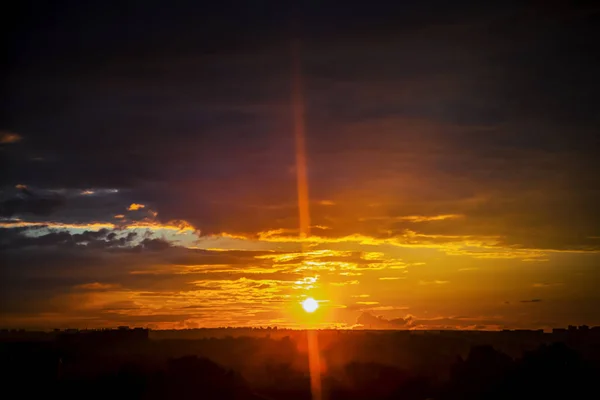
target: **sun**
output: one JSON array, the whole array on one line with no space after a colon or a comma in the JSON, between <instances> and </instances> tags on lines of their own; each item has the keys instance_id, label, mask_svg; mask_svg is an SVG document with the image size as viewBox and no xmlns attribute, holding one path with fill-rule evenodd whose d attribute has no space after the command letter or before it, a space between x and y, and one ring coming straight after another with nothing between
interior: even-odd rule
<instances>
[{"instance_id":1,"label":"sun","mask_svg":"<svg viewBox=\"0 0 600 400\"><path fill-rule=\"evenodd\" d=\"M313 313L315 311L319 308L319 305L317 301L312 298L308 298L302 302L302 306L305 311L309 313Z\"/></svg>"}]
</instances>

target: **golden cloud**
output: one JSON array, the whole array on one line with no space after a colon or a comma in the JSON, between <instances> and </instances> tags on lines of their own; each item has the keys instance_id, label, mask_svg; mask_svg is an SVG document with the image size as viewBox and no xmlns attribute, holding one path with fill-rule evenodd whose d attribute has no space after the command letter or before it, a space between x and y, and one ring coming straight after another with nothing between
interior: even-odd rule
<instances>
[{"instance_id":1,"label":"golden cloud","mask_svg":"<svg viewBox=\"0 0 600 400\"><path fill-rule=\"evenodd\" d=\"M378 246L387 245L397 247L424 248L435 249L450 255L468 256L473 258L506 259L519 259L523 261L547 261L546 253L551 250L523 249L503 246L501 236L449 235L439 235L418 233L412 230L405 230L401 235L385 238L375 237L359 234L354 234L337 237L320 236L316 235L303 238L289 235L293 230L277 229L258 233L256 239L246 236L236 236L237 239L270 243L302 244L310 246L339 243L345 243L368 246ZM365 257L375 259L379 256L379 252L365 253ZM397 263L396 268L404 268L405 264ZM574 250L571 252L583 252L580 250ZM303 253L298 253L299 259ZM563 250L568 253L572 250Z\"/></svg>"},{"instance_id":2,"label":"golden cloud","mask_svg":"<svg viewBox=\"0 0 600 400\"><path fill-rule=\"evenodd\" d=\"M330 200L320 200L318 204L325 206L332 206L336 204L336 203Z\"/></svg>"},{"instance_id":3,"label":"golden cloud","mask_svg":"<svg viewBox=\"0 0 600 400\"><path fill-rule=\"evenodd\" d=\"M360 283L358 280L349 280L351 281L335 282L330 282L329 284L333 286L343 286L352 285L356 285Z\"/></svg>"},{"instance_id":4,"label":"golden cloud","mask_svg":"<svg viewBox=\"0 0 600 400\"><path fill-rule=\"evenodd\" d=\"M136 211L142 209L146 207L145 205L136 203L132 203L127 209L129 211Z\"/></svg>"},{"instance_id":5,"label":"golden cloud","mask_svg":"<svg viewBox=\"0 0 600 400\"><path fill-rule=\"evenodd\" d=\"M421 215L403 216L395 218L397 220L408 221L416 223L422 222L441 221L445 220L454 219L464 218L464 215L456 214L441 214L443 215L425 216Z\"/></svg>"}]
</instances>

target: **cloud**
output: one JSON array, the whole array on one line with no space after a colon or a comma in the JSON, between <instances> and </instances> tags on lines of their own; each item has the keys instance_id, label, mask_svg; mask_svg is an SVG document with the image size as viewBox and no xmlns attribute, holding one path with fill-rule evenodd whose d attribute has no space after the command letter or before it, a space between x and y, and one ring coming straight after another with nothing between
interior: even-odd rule
<instances>
[{"instance_id":1,"label":"cloud","mask_svg":"<svg viewBox=\"0 0 600 400\"><path fill-rule=\"evenodd\" d=\"M326 206L334 206L335 204L336 203L330 200L322 200L318 202L319 205Z\"/></svg>"},{"instance_id":2,"label":"cloud","mask_svg":"<svg viewBox=\"0 0 600 400\"><path fill-rule=\"evenodd\" d=\"M442 221L444 220L463 218L465 215L449 214L441 214L443 215L425 216L407 216L399 217L396 219L403 220L417 223L421 222Z\"/></svg>"},{"instance_id":3,"label":"cloud","mask_svg":"<svg viewBox=\"0 0 600 400\"><path fill-rule=\"evenodd\" d=\"M78 285L77 284L76 288L87 290L107 290L114 289L118 288L118 285L110 284L105 284L97 282L92 282L94 283L90 283Z\"/></svg>"},{"instance_id":4,"label":"cloud","mask_svg":"<svg viewBox=\"0 0 600 400\"><path fill-rule=\"evenodd\" d=\"M0 144L10 144L18 142L22 140L22 136L16 133L4 131L0 131Z\"/></svg>"},{"instance_id":5,"label":"cloud","mask_svg":"<svg viewBox=\"0 0 600 400\"><path fill-rule=\"evenodd\" d=\"M537 303L542 302L542 299L531 299L529 300L522 300L519 302L524 303Z\"/></svg>"},{"instance_id":6,"label":"cloud","mask_svg":"<svg viewBox=\"0 0 600 400\"><path fill-rule=\"evenodd\" d=\"M136 203L132 203L127 209L129 211L136 211L145 208L145 205Z\"/></svg>"},{"instance_id":7,"label":"cloud","mask_svg":"<svg viewBox=\"0 0 600 400\"><path fill-rule=\"evenodd\" d=\"M13 197L0 202L0 216L7 217L11 217L17 215L24 215L47 216L52 214L66 203L66 199L60 195L48 196L44 196L35 194L25 185L20 184L15 187L20 192Z\"/></svg>"},{"instance_id":8,"label":"cloud","mask_svg":"<svg viewBox=\"0 0 600 400\"><path fill-rule=\"evenodd\" d=\"M333 282L328 283L333 286L341 286L354 285L358 285L360 282L357 280L347 280L349 281Z\"/></svg>"},{"instance_id":9,"label":"cloud","mask_svg":"<svg viewBox=\"0 0 600 400\"><path fill-rule=\"evenodd\" d=\"M551 287L560 286L563 284L561 283L534 283L532 286L532 287L537 288L547 288Z\"/></svg>"},{"instance_id":10,"label":"cloud","mask_svg":"<svg viewBox=\"0 0 600 400\"><path fill-rule=\"evenodd\" d=\"M386 235L369 236L362 234L352 234L344 236L335 236L315 235L305 238L299 238L294 235L290 235L290 230L278 229L258 233L254 235L237 235L238 238L245 238L249 240L256 240L273 243L305 243L309 245L316 245L342 243L353 243L361 245L376 246L382 245L411 248L424 248L437 249L451 255L458 255L486 259L518 259L524 261L547 261L548 257L544 250L536 249L524 249L508 246L502 243L499 237L488 236L434 235L418 233L412 230L405 230L395 235L391 231ZM591 249L586 250L564 249L565 252L593 251L600 251Z\"/></svg>"},{"instance_id":11,"label":"cloud","mask_svg":"<svg viewBox=\"0 0 600 400\"><path fill-rule=\"evenodd\" d=\"M111 229L135 229L155 231L170 231L181 234L184 233L190 234L196 237L197 230L185 221L170 221L163 224L159 222L145 219L141 221L117 221L120 223L102 222L96 221L88 223L66 223L54 221L43 221L39 222L27 221L12 218L14 219L0 219L0 228L28 228L33 229L60 230L88 230Z\"/></svg>"},{"instance_id":12,"label":"cloud","mask_svg":"<svg viewBox=\"0 0 600 400\"><path fill-rule=\"evenodd\" d=\"M600 158L596 156L598 123L594 100L598 65L587 61L595 43L580 31L591 27L585 18L561 26L561 42L549 47L538 38L554 34L555 25L535 20L514 24L508 23L519 10L492 7L466 13L461 7L449 7L441 24L431 23L421 7L403 14L410 24L395 24L388 18L377 26L357 20L353 11L334 29L309 15L310 39L303 50L312 67L307 93L307 144L312 226L327 227L311 238L299 241L294 164L294 143L288 120L289 69L277 48L285 18L262 24L259 10L248 8L256 23L256 35L243 35L236 20L223 19L217 43L209 33L215 24L170 22L159 40L141 35L134 49L126 42L105 43L117 20L103 24L81 24L96 41L77 54L77 68L70 61L71 46L53 33L61 18L41 25L27 52L18 52L6 97L11 117L1 134L0 215L12 219L0 221L1 228L22 229L23 237L4 237L3 248L18 267L20 260L51 265L61 273L33 268L38 275L20 286L39 288L31 298L45 297L53 289L65 294L68 274L56 260L63 261L74 277L97 263L128 283L110 299L108 293L77 293L83 305L127 301L145 311L161 304L138 301L136 290L172 289L174 299L188 285L178 270L195 273L209 268L201 260L228 260L212 274L230 274L241 268L263 271L272 268L290 275L318 271L320 285L341 275L379 282L369 271L408 267L412 264L399 258L435 255L452 266L467 257L478 259L483 273L500 260L509 267L521 261L569 265L583 252L587 258L600 255L599 180ZM262 259L230 252L200 255L180 247L202 246L279 250ZM365 249L386 252L385 257L338 254L297 256L300 247L316 250ZM73 234L108 229L106 236L83 240ZM118 274L131 268L144 273L131 282ZM104 283L102 272L97 275L68 284ZM135 240L122 246L117 242L132 230L140 231ZM250 321L243 311L228 311L227 317ZM113 49L102 56L102 66L95 62L100 48ZM449 278L459 291L468 276L464 280ZM534 277L522 283L543 282L548 276ZM201 53L218 49L219 56L197 56ZM222 317L202 314L209 324ZM149 206L123 213L134 204ZM137 32L151 32L142 22ZM38 54L35 64L27 54Z\"/></svg>"},{"instance_id":13,"label":"cloud","mask_svg":"<svg viewBox=\"0 0 600 400\"><path fill-rule=\"evenodd\" d=\"M278 314L282 324L294 322L286 318L286 308L309 289L328 287L335 291L361 283L356 279L344 280L345 273L360 267L361 263L374 263L382 255L361 252L315 251L308 254L308 260L321 260L334 269L325 269L309 277L300 269L298 254L271 250L251 251L227 250L213 251L181 247L152 231L137 231L116 227L84 229L85 225L55 227L51 230L32 224L11 224L9 228L0 229L0 241L3 253L3 263L0 269L2 292L2 324L47 328L67 323L76 326L79 321L87 321L88 326L106 326L124 321L154 323L161 327L170 327L171 320L180 318L207 326L235 325L269 323L259 318L266 312ZM201 312L189 312L199 304L203 305Z\"/></svg>"},{"instance_id":14,"label":"cloud","mask_svg":"<svg viewBox=\"0 0 600 400\"><path fill-rule=\"evenodd\" d=\"M413 317L409 315L404 318L387 319L381 316L376 316L371 313L367 311L363 311L359 316L356 321L358 325L365 329L397 329L403 327L408 327L412 324Z\"/></svg>"},{"instance_id":15,"label":"cloud","mask_svg":"<svg viewBox=\"0 0 600 400\"><path fill-rule=\"evenodd\" d=\"M208 313L203 313L202 326L216 326L250 323L253 319L248 317L250 310L265 310L278 311L283 303L291 301L287 297L296 293L295 282L302 277L292 272L283 271L270 265L257 263L255 257L265 252L221 251L217 252L189 249L173 246L159 239L144 239L139 244L129 247L65 245L70 242L82 240L68 239L64 233L43 238L44 246L35 249L11 246L10 250L3 249L3 261L0 273L2 325L48 328L69 322L76 325L85 321L90 326L109 326L120 321L168 323L174 317L186 315L185 319L201 318L199 313L189 313L190 306L200 304L210 306ZM94 233L96 241L104 240L114 232ZM54 315L49 321L44 318L49 315Z\"/></svg>"},{"instance_id":16,"label":"cloud","mask_svg":"<svg viewBox=\"0 0 600 400\"><path fill-rule=\"evenodd\" d=\"M509 320L505 317L492 315L470 316L461 315L451 316L420 317L415 315L407 315L404 319L400 318L397 325L401 326L407 325L407 328L415 330L455 330L459 329L480 330L497 330L502 329L507 325L517 327L531 327L516 320ZM369 308L372 312L378 310L385 311L398 310L407 308L401 308L387 307L386 306ZM402 329L396 326L389 326L385 321L396 321L383 318L383 329ZM408 324L403 324L402 320L409 321Z\"/></svg>"},{"instance_id":17,"label":"cloud","mask_svg":"<svg viewBox=\"0 0 600 400\"><path fill-rule=\"evenodd\" d=\"M119 190L115 188L108 189L100 188L96 188L94 189L88 189L82 190L79 194L79 195L84 196L101 196L115 194L119 193Z\"/></svg>"},{"instance_id":18,"label":"cloud","mask_svg":"<svg viewBox=\"0 0 600 400\"><path fill-rule=\"evenodd\" d=\"M60 247L71 248L75 247L96 248L106 248L132 246L138 236L138 232L126 232L114 229L110 230L105 227L95 230L86 230L80 233L73 233L66 231L50 231L49 233L32 235L30 234L37 231L36 226L26 226L18 228L0 228L0 248L8 250L14 250L24 248L49 247ZM143 247L153 245L149 243L150 239L144 239L141 243L136 245Z\"/></svg>"},{"instance_id":19,"label":"cloud","mask_svg":"<svg viewBox=\"0 0 600 400\"><path fill-rule=\"evenodd\" d=\"M145 250L156 251L160 251L165 250L171 247L171 243L163 239L155 238L154 239L146 238L140 243L139 247Z\"/></svg>"},{"instance_id":20,"label":"cloud","mask_svg":"<svg viewBox=\"0 0 600 400\"><path fill-rule=\"evenodd\" d=\"M365 221L371 220L378 221L376 220L389 222L398 221L407 221L413 223L418 223L438 221L442 221L446 220L464 218L464 215L456 214L443 214L439 215L419 215L397 216L396 217L390 216L383 216L367 218L363 218L360 220Z\"/></svg>"}]
</instances>

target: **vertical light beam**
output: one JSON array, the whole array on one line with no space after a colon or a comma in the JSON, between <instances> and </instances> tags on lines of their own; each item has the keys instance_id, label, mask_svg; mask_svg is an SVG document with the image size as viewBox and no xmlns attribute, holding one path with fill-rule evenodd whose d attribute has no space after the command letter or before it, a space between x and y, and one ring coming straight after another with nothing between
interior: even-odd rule
<instances>
[{"instance_id":1,"label":"vertical light beam","mask_svg":"<svg viewBox=\"0 0 600 400\"><path fill-rule=\"evenodd\" d=\"M297 188L299 219L299 235L301 239L310 237L310 225L309 202L307 169L305 137L305 108L300 53L300 43L297 39L292 45L292 107L296 152L296 166ZM307 330L308 351L311 392L313 400L322 400L321 379L320 352L318 342L318 330ZM305 251L306 244L303 240L302 245L302 251Z\"/></svg>"},{"instance_id":2,"label":"vertical light beam","mask_svg":"<svg viewBox=\"0 0 600 400\"><path fill-rule=\"evenodd\" d=\"M292 102L293 120L296 150L296 165L297 189L299 216L300 237L305 238L310 236L310 222L308 194L308 184L306 160L305 135L305 111L302 76L300 57L300 45L299 41L295 41L292 46Z\"/></svg>"},{"instance_id":3,"label":"vertical light beam","mask_svg":"<svg viewBox=\"0 0 600 400\"><path fill-rule=\"evenodd\" d=\"M318 339L318 330L314 329L315 330L310 329L307 333L310 377L312 400L322 400L322 392L320 374L321 376L320 353Z\"/></svg>"}]
</instances>

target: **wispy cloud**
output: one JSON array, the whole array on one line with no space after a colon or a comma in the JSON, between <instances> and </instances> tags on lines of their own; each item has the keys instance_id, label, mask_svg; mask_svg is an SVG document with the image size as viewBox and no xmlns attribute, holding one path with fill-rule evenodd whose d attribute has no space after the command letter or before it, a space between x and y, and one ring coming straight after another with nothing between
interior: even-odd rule
<instances>
[{"instance_id":1,"label":"wispy cloud","mask_svg":"<svg viewBox=\"0 0 600 400\"><path fill-rule=\"evenodd\" d=\"M1 132L0 133L0 144L10 144L18 142L22 140L22 136L16 133L12 132L3 131Z\"/></svg>"},{"instance_id":2,"label":"wispy cloud","mask_svg":"<svg viewBox=\"0 0 600 400\"><path fill-rule=\"evenodd\" d=\"M348 280L350 281L334 282L330 282L330 285L335 286L341 286L354 285L358 285L360 282L357 280Z\"/></svg>"},{"instance_id":3,"label":"wispy cloud","mask_svg":"<svg viewBox=\"0 0 600 400\"><path fill-rule=\"evenodd\" d=\"M562 283L534 283L532 286L532 287L537 288L547 288L559 286L562 286Z\"/></svg>"},{"instance_id":4,"label":"wispy cloud","mask_svg":"<svg viewBox=\"0 0 600 400\"><path fill-rule=\"evenodd\" d=\"M104 290L115 289L119 287L119 285L113 284L94 282L93 283L89 283L77 285L76 288L80 289L91 290Z\"/></svg>"},{"instance_id":5,"label":"wispy cloud","mask_svg":"<svg viewBox=\"0 0 600 400\"><path fill-rule=\"evenodd\" d=\"M318 202L319 205L326 206L334 206L336 203L330 200L322 200Z\"/></svg>"},{"instance_id":6,"label":"wispy cloud","mask_svg":"<svg viewBox=\"0 0 600 400\"><path fill-rule=\"evenodd\" d=\"M414 223L425 222L440 221L454 219L464 218L464 215L454 214L443 214L441 215L435 215L431 216L417 215L406 216L396 217L395 220L414 222Z\"/></svg>"}]
</instances>

